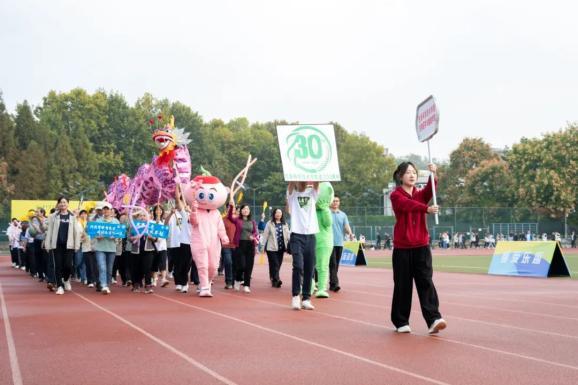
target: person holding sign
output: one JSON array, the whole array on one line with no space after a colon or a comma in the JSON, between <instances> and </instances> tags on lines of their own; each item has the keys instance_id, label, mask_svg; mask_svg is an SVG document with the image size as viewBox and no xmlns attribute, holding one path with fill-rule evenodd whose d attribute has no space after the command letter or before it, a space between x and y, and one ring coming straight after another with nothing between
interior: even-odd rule
<instances>
[{"instance_id":1,"label":"person holding sign","mask_svg":"<svg viewBox=\"0 0 578 385\"><path fill-rule=\"evenodd\" d=\"M309 310L315 310L310 299L316 259L316 239L315 235L319 232L319 227L316 212L316 203L319 192L319 182L288 182L287 201L288 210L291 216L291 231L289 243L289 248L293 258L292 289L292 308L296 310L304 309Z\"/></svg>"},{"instance_id":2,"label":"person holding sign","mask_svg":"<svg viewBox=\"0 0 578 385\"><path fill-rule=\"evenodd\" d=\"M402 162L395 171L393 176L397 187L391 194L392 207L396 218L394 230L394 248L392 258L394 286L391 314L392 321L398 333L410 333L409 319L411 308L413 281L415 281L422 312L431 334L437 333L448 325L439 312L439 303L437 293L432 278L432 259L426 220L426 214L437 214L439 210L437 205L427 206L432 196L431 178L425 188L418 190L415 186L417 179L417 169L412 162ZM434 176L437 169L434 164L429 164L428 168Z\"/></svg>"},{"instance_id":3,"label":"person holding sign","mask_svg":"<svg viewBox=\"0 0 578 385\"><path fill-rule=\"evenodd\" d=\"M107 295L111 293L110 288L112 281L112 273L114 262L116 255L116 245L117 241L112 234L109 236L100 235L96 237L96 241L94 247L98 270L100 287L103 294ZM111 204L107 202L103 202L102 205L103 217L98 219L96 223L118 224L120 223L114 216Z\"/></svg>"}]
</instances>

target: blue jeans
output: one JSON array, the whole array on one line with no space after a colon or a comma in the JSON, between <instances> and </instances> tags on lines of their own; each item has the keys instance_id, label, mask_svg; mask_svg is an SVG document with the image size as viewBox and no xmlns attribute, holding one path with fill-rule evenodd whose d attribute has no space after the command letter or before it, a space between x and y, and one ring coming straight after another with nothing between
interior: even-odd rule
<instances>
[{"instance_id":1,"label":"blue jeans","mask_svg":"<svg viewBox=\"0 0 578 385\"><path fill-rule=\"evenodd\" d=\"M233 285L234 278L233 275L233 262L232 257L233 249L229 248L222 248L221 253L221 254L223 258L223 262L225 273L225 280L226 284L231 285Z\"/></svg>"},{"instance_id":2,"label":"blue jeans","mask_svg":"<svg viewBox=\"0 0 578 385\"><path fill-rule=\"evenodd\" d=\"M79 250L75 253L74 259L74 263L76 275L79 279L83 282L87 280L86 267L83 251Z\"/></svg>"},{"instance_id":3,"label":"blue jeans","mask_svg":"<svg viewBox=\"0 0 578 385\"><path fill-rule=\"evenodd\" d=\"M115 258L115 252L111 252L95 251L98 268L99 274L99 281L101 288L109 287L111 283L113 266Z\"/></svg>"}]
</instances>

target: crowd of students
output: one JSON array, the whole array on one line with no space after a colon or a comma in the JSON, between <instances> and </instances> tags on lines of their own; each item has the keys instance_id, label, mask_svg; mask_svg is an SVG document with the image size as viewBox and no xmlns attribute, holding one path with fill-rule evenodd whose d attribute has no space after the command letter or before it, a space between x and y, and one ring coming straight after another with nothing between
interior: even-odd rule
<instances>
[{"instance_id":1,"label":"crowd of students","mask_svg":"<svg viewBox=\"0 0 578 385\"><path fill-rule=\"evenodd\" d=\"M106 295L111 294L114 285L130 288L135 293L152 294L156 287L167 287L173 280L175 291L188 294L194 284L200 297L199 276L191 251L189 208L177 190L174 206L168 208L158 205L137 211L132 219L150 221L168 226L168 237L164 239L131 231L132 221L127 212L119 212L107 202L98 202L95 208L90 210L70 211L68 198L60 197L48 216L42 208L30 213L29 220L21 223L14 217L7 231L9 237L13 268L21 269L59 295L71 291L73 280ZM260 237L269 262L269 277L272 288L280 288L283 283L279 275L285 254L290 253L292 257L291 307L296 310L315 310L311 297L315 294L316 238L319 228L316 210L319 182L289 182L287 193L287 207L291 220L291 227L285 219L285 212L279 208L271 209L271 218L266 223L264 213L258 224L252 217L250 206L245 204L235 205L232 197L222 216L229 243L222 244L219 273L224 272L225 289L251 293L251 283L256 252ZM436 333L447 326L438 310L439 304L432 278L431 255L425 217L438 211L437 206L427 206L431 196L431 184L422 190L415 188L417 169L412 163L401 163L393 176L398 186L392 196L392 203L396 217L393 260L394 288L391 318L399 333L411 332L409 321L412 287L415 280L424 317L431 333ZM333 247L329 263L329 290L337 292L341 289L338 273L344 238L352 236L346 214L340 210L339 196L330 205L333 225ZM90 221L128 225L125 238L88 236L87 225ZM430 170L435 173L435 166L431 165Z\"/></svg>"}]
</instances>

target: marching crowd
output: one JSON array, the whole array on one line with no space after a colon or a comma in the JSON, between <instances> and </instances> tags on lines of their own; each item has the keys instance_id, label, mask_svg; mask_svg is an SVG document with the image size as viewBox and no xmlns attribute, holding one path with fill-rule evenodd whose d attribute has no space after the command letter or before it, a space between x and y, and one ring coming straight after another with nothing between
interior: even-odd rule
<instances>
[{"instance_id":1,"label":"marching crowd","mask_svg":"<svg viewBox=\"0 0 578 385\"><path fill-rule=\"evenodd\" d=\"M48 215L42 207L29 213L28 221L19 222L15 217L7 230L13 267L25 271L33 278L46 283L47 288L59 295L72 291L72 281L94 288L103 295L109 295L114 285L126 287L135 292L153 293L156 287L165 288L173 283L177 292L188 293L195 284L198 296L212 296L211 292L199 287L199 276L191 248L191 210L177 189L174 207L153 206L139 211L130 219L127 212L119 212L107 202L99 202L93 210L70 210L67 197L60 197ZM280 288L283 284L279 273L286 253L292 256L291 308L313 310L311 295L325 299L330 295L323 290L315 291L315 276L324 277L330 291L337 292L341 289L338 274L344 239L353 236L346 214L340 210L340 200L336 195L330 203L330 219L318 218L319 182L288 182L286 207L291 219L291 227L286 220L284 209L278 208L270 209L271 215L267 222L263 213L258 224L253 218L250 206L246 204L235 205L232 196L222 215L228 243L221 242L221 260L218 272L225 275L225 289L251 293L251 283L256 251L261 237L269 264L269 277L272 288ZM411 333L409 322L413 284L417 286L422 312L430 333L436 333L446 327L446 323L441 316L437 294L432 278L430 239L426 224L426 215L438 213L438 206L428 205L432 195L431 183L421 190L415 187L417 180L417 168L410 162L402 162L396 170L393 177L398 187L391 195L396 221L394 232L393 272L394 288L391 318L398 333ZM126 224L127 232L125 237L88 236L87 225L91 222ZM321 226L330 226L328 274L321 274L316 254ZM133 220L150 221L168 226L168 238L162 238L131 232ZM436 165L429 165L430 172L435 173Z\"/></svg>"}]
</instances>

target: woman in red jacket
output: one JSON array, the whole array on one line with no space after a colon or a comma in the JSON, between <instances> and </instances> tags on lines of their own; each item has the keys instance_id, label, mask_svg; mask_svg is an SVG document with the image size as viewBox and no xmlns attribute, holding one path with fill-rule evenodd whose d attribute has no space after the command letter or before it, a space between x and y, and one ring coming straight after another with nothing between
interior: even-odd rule
<instances>
[{"instance_id":1,"label":"woman in red jacket","mask_svg":"<svg viewBox=\"0 0 578 385\"><path fill-rule=\"evenodd\" d=\"M394 173L394 177L397 187L391 194L391 200L396 219L394 230L394 249L392 257L394 284L394 289L391 314L391 318L398 333L410 333L409 319L411 308L413 281L415 282L423 315L431 334L437 333L447 326L438 309L439 305L438 297L432 278L432 259L426 220L426 214L434 214L438 212L438 207L434 205L427 206L432 196L431 178L426 187L420 190L415 187L417 180L417 169L412 162L404 162L399 165ZM437 169L435 165L431 164L427 168L435 175Z\"/></svg>"}]
</instances>

